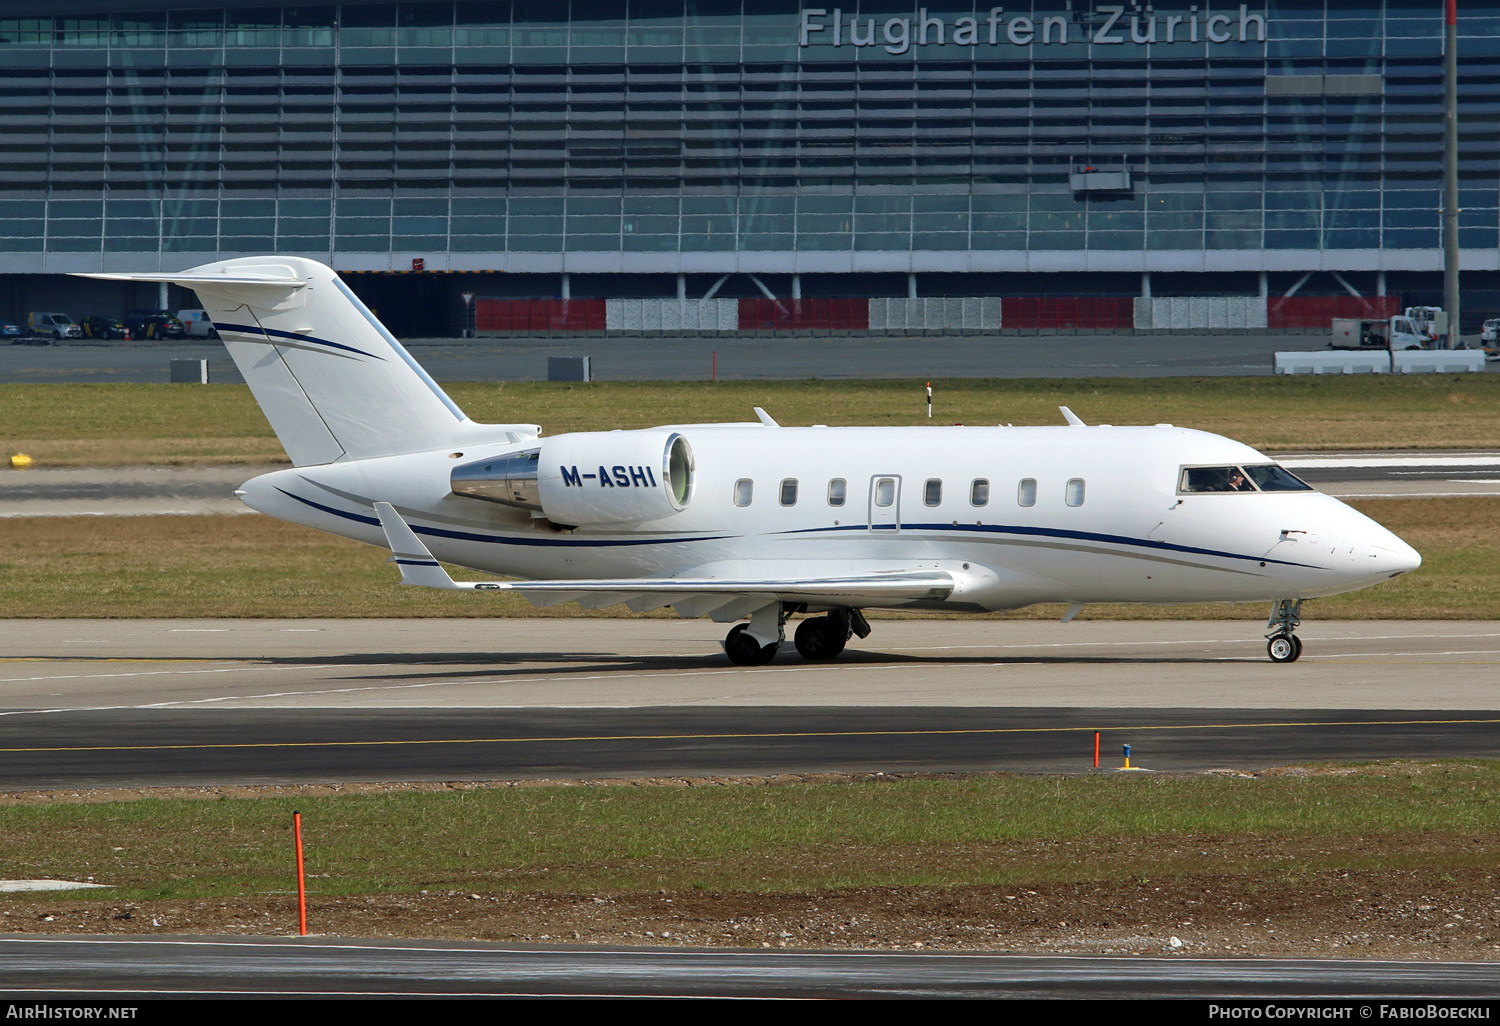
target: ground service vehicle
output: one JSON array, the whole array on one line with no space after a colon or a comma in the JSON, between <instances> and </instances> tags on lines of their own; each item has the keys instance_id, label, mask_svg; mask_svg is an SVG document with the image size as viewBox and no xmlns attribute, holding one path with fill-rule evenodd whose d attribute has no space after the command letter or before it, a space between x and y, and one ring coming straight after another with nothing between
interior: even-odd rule
<instances>
[{"instance_id":1,"label":"ground service vehicle","mask_svg":"<svg viewBox=\"0 0 1500 1026\"><path fill-rule=\"evenodd\" d=\"M185 309L177 311L177 319L182 323L187 337L218 338L218 334L209 315L202 309Z\"/></svg>"},{"instance_id":2,"label":"ground service vehicle","mask_svg":"<svg viewBox=\"0 0 1500 1026\"><path fill-rule=\"evenodd\" d=\"M117 318L106 315L90 315L81 322L83 336L87 338L107 340L114 339L122 339L127 340L131 338L131 334L122 321Z\"/></svg>"},{"instance_id":3,"label":"ground service vehicle","mask_svg":"<svg viewBox=\"0 0 1500 1026\"><path fill-rule=\"evenodd\" d=\"M1332 345L1336 347L1347 347L1354 346L1388 348L1398 350L1413 348L1428 348L1432 343L1432 338L1421 332L1410 318L1403 315L1396 315L1386 319L1369 319L1337 318L1332 321Z\"/></svg>"},{"instance_id":4,"label":"ground service vehicle","mask_svg":"<svg viewBox=\"0 0 1500 1026\"><path fill-rule=\"evenodd\" d=\"M1411 320L1415 326L1418 334L1426 335L1430 341L1429 345L1435 344L1437 340L1448 333L1448 315L1442 308L1431 306L1415 306L1405 308L1403 314Z\"/></svg>"},{"instance_id":5,"label":"ground service vehicle","mask_svg":"<svg viewBox=\"0 0 1500 1026\"><path fill-rule=\"evenodd\" d=\"M57 340L82 337L82 330L67 314L55 312L30 312L28 316L28 325L32 334Z\"/></svg>"},{"instance_id":6,"label":"ground service vehicle","mask_svg":"<svg viewBox=\"0 0 1500 1026\"><path fill-rule=\"evenodd\" d=\"M1493 347L1500 339L1500 318L1487 319L1483 324L1480 337L1481 343L1488 347Z\"/></svg>"}]
</instances>

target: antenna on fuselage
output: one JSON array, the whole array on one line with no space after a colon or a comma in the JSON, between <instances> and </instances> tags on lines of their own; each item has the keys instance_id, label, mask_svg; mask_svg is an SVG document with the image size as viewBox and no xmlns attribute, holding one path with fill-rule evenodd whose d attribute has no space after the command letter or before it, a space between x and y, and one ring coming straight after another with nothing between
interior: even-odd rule
<instances>
[{"instance_id":1,"label":"antenna on fuselage","mask_svg":"<svg viewBox=\"0 0 1500 1026\"><path fill-rule=\"evenodd\" d=\"M1076 427L1083 427L1087 426L1084 421L1066 406L1060 406L1059 408L1069 426Z\"/></svg>"}]
</instances>

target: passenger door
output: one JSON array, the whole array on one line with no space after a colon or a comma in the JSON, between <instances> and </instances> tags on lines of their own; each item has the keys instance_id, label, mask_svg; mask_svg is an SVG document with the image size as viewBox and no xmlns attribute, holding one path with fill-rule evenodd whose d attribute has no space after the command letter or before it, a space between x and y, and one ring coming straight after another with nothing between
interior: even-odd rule
<instances>
[{"instance_id":1,"label":"passenger door","mask_svg":"<svg viewBox=\"0 0 1500 1026\"><path fill-rule=\"evenodd\" d=\"M871 478L869 497L869 530L874 531L884 531L895 532L900 530L900 494L901 478L897 475L877 475Z\"/></svg>"}]
</instances>

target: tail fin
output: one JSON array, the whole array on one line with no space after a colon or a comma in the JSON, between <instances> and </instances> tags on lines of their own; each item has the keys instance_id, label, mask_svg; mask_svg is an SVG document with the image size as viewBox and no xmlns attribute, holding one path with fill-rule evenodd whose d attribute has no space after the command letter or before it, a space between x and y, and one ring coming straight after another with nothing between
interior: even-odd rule
<instances>
[{"instance_id":1,"label":"tail fin","mask_svg":"<svg viewBox=\"0 0 1500 1026\"><path fill-rule=\"evenodd\" d=\"M299 466L406 453L538 433L534 425L503 425L480 431L328 266L306 258L265 256L225 260L173 273L90 273L94 278L173 282L194 290L293 463Z\"/></svg>"}]
</instances>

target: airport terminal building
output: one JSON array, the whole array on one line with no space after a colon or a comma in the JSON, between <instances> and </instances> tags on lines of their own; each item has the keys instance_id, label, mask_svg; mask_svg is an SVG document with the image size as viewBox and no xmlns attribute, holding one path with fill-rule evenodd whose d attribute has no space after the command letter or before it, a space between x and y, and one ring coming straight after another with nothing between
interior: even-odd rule
<instances>
[{"instance_id":1,"label":"airport terminal building","mask_svg":"<svg viewBox=\"0 0 1500 1026\"><path fill-rule=\"evenodd\" d=\"M450 333L468 317L460 293L496 300L489 319L511 326L523 301L552 327L634 324L725 329L731 319L700 302L734 299L773 330L806 322L853 329L964 325L987 331L1049 321L1060 327L1155 327L1257 327L1290 316L1285 300L1437 295L1441 283L1442 0L1118 0L1022 0L995 6L961 0L364 0L255 7L221 0L11 0L0 13L0 74L9 103L0 189L0 317L106 299L64 271L181 268L223 255L280 252L317 257L343 272L400 332ZM1500 0L1462 0L1459 14L1461 250L1468 325L1500 294ZM1224 300L1203 317L1245 322L1210 325L1187 300ZM660 311L692 301L691 317Z\"/></svg>"}]
</instances>

